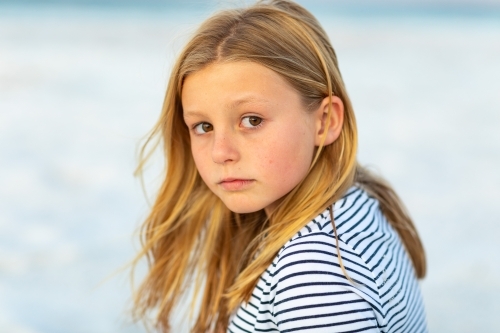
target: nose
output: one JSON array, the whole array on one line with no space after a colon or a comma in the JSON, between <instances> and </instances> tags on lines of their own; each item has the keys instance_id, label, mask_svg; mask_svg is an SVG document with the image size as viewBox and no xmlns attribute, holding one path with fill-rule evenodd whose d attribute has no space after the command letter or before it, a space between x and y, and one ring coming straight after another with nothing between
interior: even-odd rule
<instances>
[{"instance_id":1,"label":"nose","mask_svg":"<svg viewBox=\"0 0 500 333\"><path fill-rule=\"evenodd\" d=\"M239 153L237 147L236 141L229 131L223 131L225 132L214 133L214 139L212 149L212 159L214 163L221 164L225 164L229 162L233 162L239 160Z\"/></svg>"}]
</instances>

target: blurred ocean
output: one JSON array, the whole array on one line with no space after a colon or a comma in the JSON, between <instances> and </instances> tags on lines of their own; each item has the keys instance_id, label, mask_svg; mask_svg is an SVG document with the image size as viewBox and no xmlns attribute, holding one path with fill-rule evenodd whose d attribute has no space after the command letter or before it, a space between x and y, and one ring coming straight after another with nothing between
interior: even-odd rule
<instances>
[{"instance_id":1,"label":"blurred ocean","mask_svg":"<svg viewBox=\"0 0 500 333\"><path fill-rule=\"evenodd\" d=\"M137 248L136 230L148 208L139 181L131 176L136 163L135 154L138 141L150 129L158 117L172 61L191 31L215 8L225 5L230 1L206 2L147 1L140 5L133 1L51 1L42 4L36 1L0 1L0 333L80 333L145 332L141 326L131 324L126 311L131 297L127 271L115 273L132 258ZM414 1L369 3L361 0L350 6L341 1L317 1L299 1L314 12L330 35L357 114L360 136L360 162L373 166L389 179L403 198L417 224L428 254L428 276L421 282L431 332L500 332L500 267L498 263L500 220L496 215L500 193L500 13L498 1L424 1L425 7ZM162 165L152 165L146 184L151 191L155 188L155 173ZM179 323L175 332L186 332Z\"/></svg>"}]
</instances>

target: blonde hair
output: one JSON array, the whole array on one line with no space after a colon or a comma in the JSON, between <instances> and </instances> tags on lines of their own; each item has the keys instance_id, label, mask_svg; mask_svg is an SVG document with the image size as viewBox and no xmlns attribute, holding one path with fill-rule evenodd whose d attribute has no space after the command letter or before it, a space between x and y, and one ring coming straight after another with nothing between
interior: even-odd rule
<instances>
[{"instance_id":1,"label":"blonde hair","mask_svg":"<svg viewBox=\"0 0 500 333\"><path fill-rule=\"evenodd\" d=\"M395 193L385 182L364 170L356 163L357 131L353 109L340 74L336 56L327 35L315 18L302 7L289 0L259 1L248 8L227 10L217 13L202 24L182 51L172 70L160 118L142 149L142 158L138 171L142 168L155 138L159 138L167 163L163 182L151 210L142 227L142 249L135 261L145 256L149 264L149 272L135 294L135 312L138 318L143 318L152 310L156 310L155 326L162 332L169 332L169 315L190 283L194 283L196 291L202 291L201 307L192 332L222 331L226 329L230 315L242 301L248 300L260 276L269 265L281 247L311 219L343 196L347 189L355 183L364 188L380 202L381 209L391 224L398 232L409 254L418 277L425 276L425 254L415 227ZM332 144L318 148L306 178L280 202L278 206L268 218L263 211L246 214L233 213L209 190L200 177L191 154L189 133L182 116L181 94L184 80L189 75L214 62L251 61L262 65L278 73L290 83L302 97L306 109L312 109L327 97L338 96L344 104L344 123L339 138Z\"/></svg>"}]
</instances>

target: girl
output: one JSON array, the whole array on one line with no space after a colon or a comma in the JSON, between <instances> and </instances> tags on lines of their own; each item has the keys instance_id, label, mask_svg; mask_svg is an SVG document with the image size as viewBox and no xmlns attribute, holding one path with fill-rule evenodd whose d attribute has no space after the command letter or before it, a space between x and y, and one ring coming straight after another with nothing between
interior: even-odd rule
<instances>
[{"instance_id":1,"label":"girl","mask_svg":"<svg viewBox=\"0 0 500 333\"><path fill-rule=\"evenodd\" d=\"M383 181L365 170L356 163L357 135L353 110L340 74L335 53L325 32L309 12L289 0L260 1L249 8L220 12L203 23L181 53L172 71L161 116L149 140L159 136L167 162L164 180L152 209L143 226L143 248L140 256L148 257L149 271L136 295L135 304L138 316L145 317L151 309L157 312L155 323L160 332L169 332L169 316L187 288L194 287L193 308L198 291L202 293L199 311L191 332L426 332L425 316L417 279L425 276L425 255L416 229L394 191Z\"/></svg>"}]
</instances>

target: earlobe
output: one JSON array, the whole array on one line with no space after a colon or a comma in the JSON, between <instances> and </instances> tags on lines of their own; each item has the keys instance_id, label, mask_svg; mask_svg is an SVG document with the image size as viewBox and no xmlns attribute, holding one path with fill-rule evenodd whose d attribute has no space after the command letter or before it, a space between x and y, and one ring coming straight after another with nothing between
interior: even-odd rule
<instances>
[{"instance_id":1,"label":"earlobe","mask_svg":"<svg viewBox=\"0 0 500 333\"><path fill-rule=\"evenodd\" d=\"M324 99L316 112L317 119L316 122L316 132L315 145L319 147L322 143L325 146L334 142L339 136L343 125L344 115L344 105L341 99L336 96L331 96L331 103L329 96ZM331 110L330 115L328 115L330 106L331 106Z\"/></svg>"}]
</instances>

